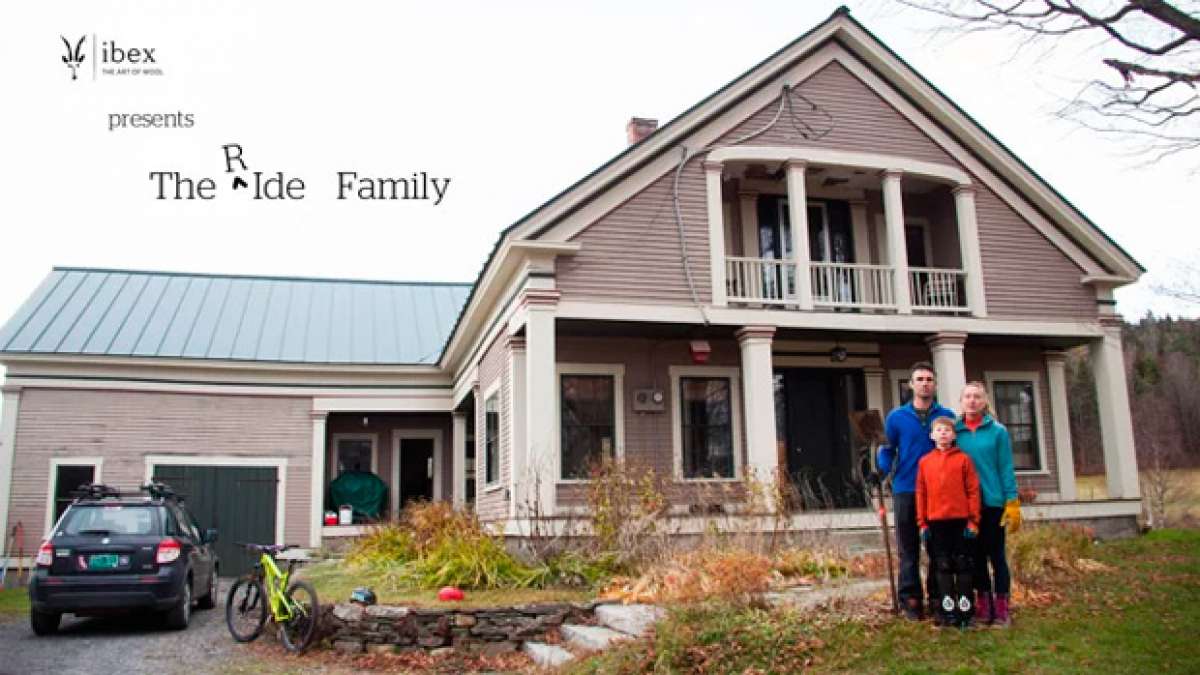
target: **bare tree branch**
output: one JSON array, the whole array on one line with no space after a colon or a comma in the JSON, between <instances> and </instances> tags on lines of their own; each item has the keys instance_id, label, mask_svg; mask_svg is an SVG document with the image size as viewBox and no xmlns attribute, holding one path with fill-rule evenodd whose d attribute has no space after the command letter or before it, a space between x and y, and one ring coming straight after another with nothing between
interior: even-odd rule
<instances>
[{"instance_id":1,"label":"bare tree branch","mask_svg":"<svg viewBox=\"0 0 1200 675\"><path fill-rule=\"evenodd\" d=\"M1053 49L1067 36L1091 34L1102 38L1098 74L1060 108L1058 115L1096 131L1117 134L1137 148L1135 153L1158 158L1200 148L1200 99L1196 94L1200 71L1200 4L1192 0L983 0L898 0L901 4L945 17L961 32L996 31L1014 33L1018 38L1014 53L1040 40ZM1117 76L1116 82L1103 78L1103 72Z\"/></svg>"}]
</instances>

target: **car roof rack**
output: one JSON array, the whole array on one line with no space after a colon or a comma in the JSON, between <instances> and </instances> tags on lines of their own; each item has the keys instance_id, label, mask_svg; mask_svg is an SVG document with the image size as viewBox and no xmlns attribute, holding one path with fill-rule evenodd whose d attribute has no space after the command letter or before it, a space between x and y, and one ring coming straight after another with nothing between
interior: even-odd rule
<instances>
[{"instance_id":1,"label":"car roof rack","mask_svg":"<svg viewBox=\"0 0 1200 675\"><path fill-rule=\"evenodd\" d=\"M80 484L76 489L71 491L70 495L77 500L88 499L121 498L121 493L117 488L101 483Z\"/></svg>"},{"instance_id":2,"label":"car roof rack","mask_svg":"<svg viewBox=\"0 0 1200 675\"><path fill-rule=\"evenodd\" d=\"M141 486L141 490L148 493L152 499L160 500L167 499L174 499L178 501L182 501L182 496L175 492L173 488L166 484L158 481L152 481Z\"/></svg>"}]
</instances>

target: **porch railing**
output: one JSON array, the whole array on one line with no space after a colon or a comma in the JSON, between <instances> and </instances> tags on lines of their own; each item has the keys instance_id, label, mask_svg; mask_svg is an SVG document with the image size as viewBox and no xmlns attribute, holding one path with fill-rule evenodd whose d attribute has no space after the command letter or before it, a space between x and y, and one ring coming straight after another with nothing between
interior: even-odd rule
<instances>
[{"instance_id":1,"label":"porch railing","mask_svg":"<svg viewBox=\"0 0 1200 675\"><path fill-rule=\"evenodd\" d=\"M727 294L730 301L766 304L785 304L795 302L795 271L794 262L788 258L783 260L766 258L726 257L726 268Z\"/></svg>"},{"instance_id":2,"label":"porch railing","mask_svg":"<svg viewBox=\"0 0 1200 675\"><path fill-rule=\"evenodd\" d=\"M933 312L964 312L968 311L965 289L965 281L966 273L962 270L913 267L909 269L909 277L912 296L912 306L914 310Z\"/></svg>"},{"instance_id":3,"label":"porch railing","mask_svg":"<svg viewBox=\"0 0 1200 675\"><path fill-rule=\"evenodd\" d=\"M823 307L874 308L895 308L894 271L892 267L884 265L845 263L812 262L810 265L814 305Z\"/></svg>"}]
</instances>

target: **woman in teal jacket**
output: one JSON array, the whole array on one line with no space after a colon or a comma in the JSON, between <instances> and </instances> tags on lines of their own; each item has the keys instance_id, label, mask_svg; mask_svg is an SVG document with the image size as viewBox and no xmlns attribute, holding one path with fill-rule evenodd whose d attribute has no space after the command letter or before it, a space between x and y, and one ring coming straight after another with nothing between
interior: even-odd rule
<instances>
[{"instance_id":1,"label":"woman in teal jacket","mask_svg":"<svg viewBox=\"0 0 1200 675\"><path fill-rule=\"evenodd\" d=\"M956 423L957 444L973 461L980 482L982 503L980 530L973 577L976 593L976 622L981 625L990 624L1004 627L1010 624L1009 605L1010 575L1005 552L1005 534L1019 529L1021 519L1010 437L1006 427L992 417L986 388L981 382L971 382L965 386L960 399L962 415Z\"/></svg>"}]
</instances>

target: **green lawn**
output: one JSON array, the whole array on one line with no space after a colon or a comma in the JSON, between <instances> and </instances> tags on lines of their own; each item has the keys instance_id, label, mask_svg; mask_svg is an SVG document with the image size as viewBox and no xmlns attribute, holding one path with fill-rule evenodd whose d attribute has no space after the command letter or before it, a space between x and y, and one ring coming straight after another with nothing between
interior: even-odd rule
<instances>
[{"instance_id":1,"label":"green lawn","mask_svg":"<svg viewBox=\"0 0 1200 675\"><path fill-rule=\"evenodd\" d=\"M1062 601L1043 608L1018 608L1011 630L935 631L926 623L916 624L862 612L859 618L802 617L790 612L714 607L675 610L651 645L635 644L571 667L571 673L742 673L793 672L806 668L815 672L974 673L1172 673L1195 672L1200 659L1196 628L1200 623L1200 531L1156 531L1135 540L1102 544L1095 549L1095 558L1116 568L1063 583L1058 589Z\"/></svg>"},{"instance_id":2,"label":"green lawn","mask_svg":"<svg viewBox=\"0 0 1200 675\"><path fill-rule=\"evenodd\" d=\"M29 601L28 590L24 588L12 588L14 589L0 590L0 618L11 618L15 616L23 616L28 614L29 608Z\"/></svg>"}]
</instances>

